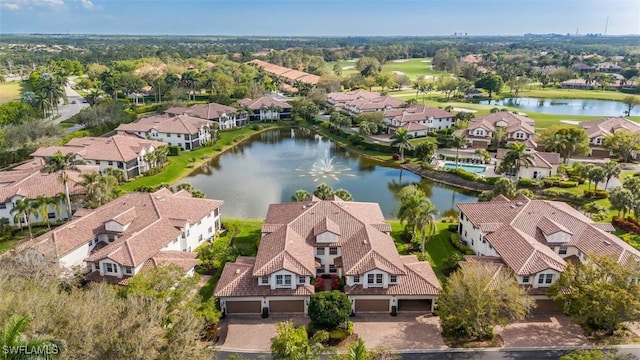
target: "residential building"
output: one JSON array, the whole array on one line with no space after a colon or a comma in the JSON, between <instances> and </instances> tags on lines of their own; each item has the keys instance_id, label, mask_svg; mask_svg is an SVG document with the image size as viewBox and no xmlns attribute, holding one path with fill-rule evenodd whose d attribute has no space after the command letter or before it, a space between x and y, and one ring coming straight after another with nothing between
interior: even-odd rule
<instances>
[{"instance_id":1,"label":"residential building","mask_svg":"<svg viewBox=\"0 0 640 360\"><path fill-rule=\"evenodd\" d=\"M105 281L118 284L125 284L128 279L146 269L165 263L174 263L182 267L188 275L192 272L197 262L193 251L206 240L210 240L221 229L220 218L220 207L223 201L194 198L185 190L174 193L164 188L153 193L130 193L96 209L80 209L75 213L72 221L34 239L35 248L44 253L54 256L62 267L69 269L79 268L87 271L86 279L93 281Z\"/></svg>"},{"instance_id":2,"label":"residential building","mask_svg":"<svg viewBox=\"0 0 640 360\"><path fill-rule=\"evenodd\" d=\"M290 119L291 115L292 106L287 103L268 96L264 96L257 99L250 99L248 98L237 101L240 105L246 107L250 112L249 119L252 121L267 121Z\"/></svg>"},{"instance_id":3,"label":"residential building","mask_svg":"<svg viewBox=\"0 0 640 360\"><path fill-rule=\"evenodd\" d=\"M171 116L166 114L141 118L141 119L133 123L123 124L119 125L115 130L118 134L134 134L140 137L147 138L163 142L170 146L179 146L184 150L191 150L196 149L202 146L211 139L210 128L212 121L185 115L177 115Z\"/></svg>"},{"instance_id":4,"label":"residential building","mask_svg":"<svg viewBox=\"0 0 640 360\"><path fill-rule=\"evenodd\" d=\"M607 62L602 62L596 66L596 71L600 72L613 73L617 73L621 72L622 69L623 68L613 63Z\"/></svg>"},{"instance_id":5,"label":"residential building","mask_svg":"<svg viewBox=\"0 0 640 360\"><path fill-rule=\"evenodd\" d=\"M75 154L76 159L84 162L85 165L94 165L99 166L99 173L104 174L105 169L110 168L118 169L123 171L126 180L139 175L151 168L153 164L146 161L146 154L152 152L159 147L166 145L162 142L144 139L137 136L122 133L108 137L91 137L73 138L66 144L62 146L53 146L40 148L30 155L36 160L53 157L58 151L64 155L71 153Z\"/></svg>"},{"instance_id":6,"label":"residential building","mask_svg":"<svg viewBox=\"0 0 640 360\"><path fill-rule=\"evenodd\" d=\"M261 70L270 75L278 77L293 86L296 82L300 82L309 86L315 86L318 82L320 78L319 76L273 64L261 60L255 59L247 63Z\"/></svg>"},{"instance_id":7,"label":"residential building","mask_svg":"<svg viewBox=\"0 0 640 360\"><path fill-rule=\"evenodd\" d=\"M354 100L346 103L344 108L351 113L355 115L361 114L367 112L386 111L403 107L407 103L403 100L395 97L389 96L380 96L375 98L369 99L366 98Z\"/></svg>"},{"instance_id":8,"label":"residential building","mask_svg":"<svg viewBox=\"0 0 640 360\"><path fill-rule=\"evenodd\" d=\"M207 104L198 104L194 105L189 108L181 107L171 107L163 112L171 116L182 115L186 115L212 121L218 123L221 130L226 129L245 126L248 122L248 114L243 111L239 111L233 107L215 103L211 103Z\"/></svg>"},{"instance_id":9,"label":"residential building","mask_svg":"<svg viewBox=\"0 0 640 360\"><path fill-rule=\"evenodd\" d=\"M491 142L496 131L504 131L505 135L505 140L524 142L532 138L535 134L533 120L525 116L519 115L504 111L502 111L476 117L472 120L467 129L459 129L454 132L455 135L466 136L469 146L476 147L486 148Z\"/></svg>"},{"instance_id":10,"label":"residential building","mask_svg":"<svg viewBox=\"0 0 640 360\"><path fill-rule=\"evenodd\" d=\"M560 83L561 88L576 89L591 90L596 88L599 87L599 83L595 81L591 80L579 79L570 79Z\"/></svg>"},{"instance_id":11,"label":"residential building","mask_svg":"<svg viewBox=\"0 0 640 360\"><path fill-rule=\"evenodd\" d=\"M367 91L362 89L358 89L347 92L334 92L327 94L327 102L334 107L342 109L346 109L346 104L358 100L371 100L381 97L380 93Z\"/></svg>"},{"instance_id":12,"label":"residential building","mask_svg":"<svg viewBox=\"0 0 640 360\"><path fill-rule=\"evenodd\" d=\"M634 133L640 132L640 124L623 117L610 117L589 121L584 121L580 123L580 127L585 130L589 137L590 153L589 155L595 157L608 157L612 155L611 152L603 147L604 139L608 136L613 134L618 131L624 130Z\"/></svg>"},{"instance_id":13,"label":"residential building","mask_svg":"<svg viewBox=\"0 0 640 360\"><path fill-rule=\"evenodd\" d=\"M43 171L44 162L41 158L17 166L9 170L0 172L0 222L11 225L26 225L26 219L22 219L18 222L14 221L16 214L12 210L17 200L28 199L35 199L40 197L57 199L57 205L48 205L46 216L35 212L30 219L32 223L63 220L68 218L66 200L60 196L65 190L59 173L48 173ZM67 171L70 196L85 195L85 188L80 184L82 179L81 174L97 172L98 166L78 165L76 171Z\"/></svg>"},{"instance_id":14,"label":"residential building","mask_svg":"<svg viewBox=\"0 0 640 360\"><path fill-rule=\"evenodd\" d=\"M271 313L307 313L308 299L315 291L312 280L315 276L332 275L345 279L345 292L350 299L354 313L369 312L389 313L395 305L398 311L433 311L436 299L441 289L439 282L428 262L420 261L414 256L400 256L390 236L391 228L385 221L379 205L374 203L344 202L338 199L322 201L314 197L308 201L271 205L262 228L262 236L256 257L239 257L236 262L226 264L214 293L220 300L221 307L225 314L260 313L264 307Z\"/></svg>"},{"instance_id":15,"label":"residential building","mask_svg":"<svg viewBox=\"0 0 640 360\"><path fill-rule=\"evenodd\" d=\"M460 220L458 230L462 240L481 257L498 258L515 273L518 283L530 289L531 293L541 299L546 298L545 290L556 281L568 262L585 262L589 255L595 254L612 256L623 264L633 259L640 262L640 252L621 239L610 233L615 230L610 223L596 223L564 202L541 200L532 200L522 195L510 200L501 195L488 202L470 203L457 203Z\"/></svg>"},{"instance_id":16,"label":"residential building","mask_svg":"<svg viewBox=\"0 0 640 360\"><path fill-rule=\"evenodd\" d=\"M415 137L422 136L426 136L428 132L446 129L455 126L456 120L453 114L440 109L423 105L418 105L411 107L388 110L384 112L384 122L387 128L387 134L393 134L399 128L403 128L409 132L409 134Z\"/></svg>"},{"instance_id":17,"label":"residential building","mask_svg":"<svg viewBox=\"0 0 640 360\"><path fill-rule=\"evenodd\" d=\"M580 73L588 73L595 72L596 70L596 68L592 66L588 65L584 63L576 63L573 67L574 70L579 72Z\"/></svg>"},{"instance_id":18,"label":"residential building","mask_svg":"<svg viewBox=\"0 0 640 360\"><path fill-rule=\"evenodd\" d=\"M560 154L549 152L539 152L534 149L536 148L527 148L526 152L531 155L533 164L525 166L526 165L521 166L517 174L519 178L537 179L541 179L545 177L558 175L558 167L561 163ZM509 151L509 149L498 148L496 155L496 168L498 168ZM508 171L504 174L510 176L516 176L515 171Z\"/></svg>"}]
</instances>

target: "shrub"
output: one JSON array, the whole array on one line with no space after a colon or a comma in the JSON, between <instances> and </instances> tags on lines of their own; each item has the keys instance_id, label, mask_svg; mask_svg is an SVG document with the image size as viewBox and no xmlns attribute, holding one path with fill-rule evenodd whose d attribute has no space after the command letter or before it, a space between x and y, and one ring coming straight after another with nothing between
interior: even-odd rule
<instances>
[{"instance_id":1,"label":"shrub","mask_svg":"<svg viewBox=\"0 0 640 360\"><path fill-rule=\"evenodd\" d=\"M392 156L393 160L399 160L400 158L400 154L396 153L393 153Z\"/></svg>"},{"instance_id":2,"label":"shrub","mask_svg":"<svg viewBox=\"0 0 640 360\"><path fill-rule=\"evenodd\" d=\"M564 188L572 188L577 186L580 184L576 181L559 181L559 187Z\"/></svg>"},{"instance_id":3,"label":"shrub","mask_svg":"<svg viewBox=\"0 0 640 360\"><path fill-rule=\"evenodd\" d=\"M259 124L255 123L251 126L252 130L258 131L256 130L261 130L262 128L263 127Z\"/></svg>"},{"instance_id":4,"label":"shrub","mask_svg":"<svg viewBox=\"0 0 640 360\"><path fill-rule=\"evenodd\" d=\"M460 236L458 233L452 233L450 237L450 240L454 248L455 248L461 252L466 255L474 255L475 253L473 250L466 245L462 243Z\"/></svg>"},{"instance_id":5,"label":"shrub","mask_svg":"<svg viewBox=\"0 0 640 360\"><path fill-rule=\"evenodd\" d=\"M608 193L606 190L602 190L588 191L585 190L584 193L584 197L589 198L601 199L605 199L608 198Z\"/></svg>"},{"instance_id":6,"label":"shrub","mask_svg":"<svg viewBox=\"0 0 640 360\"><path fill-rule=\"evenodd\" d=\"M554 187L559 186L560 181L558 178L548 177L543 179L543 183L544 187Z\"/></svg>"},{"instance_id":7,"label":"shrub","mask_svg":"<svg viewBox=\"0 0 640 360\"><path fill-rule=\"evenodd\" d=\"M617 228L619 228L627 232L636 234L640 234L640 226L639 226L633 222L626 219L624 219L618 216L612 218L612 224Z\"/></svg>"},{"instance_id":8,"label":"shrub","mask_svg":"<svg viewBox=\"0 0 640 360\"><path fill-rule=\"evenodd\" d=\"M324 280L324 279L320 277L317 277L315 280L315 282L314 287L316 291L320 291L324 290L324 285L325 287Z\"/></svg>"},{"instance_id":9,"label":"shrub","mask_svg":"<svg viewBox=\"0 0 640 360\"><path fill-rule=\"evenodd\" d=\"M347 295L339 291L324 291L313 294L310 299L308 309L308 313L311 320L316 328L327 329L334 329L347 321L351 311L351 302L347 296Z\"/></svg>"},{"instance_id":10,"label":"shrub","mask_svg":"<svg viewBox=\"0 0 640 360\"><path fill-rule=\"evenodd\" d=\"M450 224L448 227L448 231L453 232L451 233L456 233L458 230L458 224Z\"/></svg>"},{"instance_id":11,"label":"shrub","mask_svg":"<svg viewBox=\"0 0 640 360\"><path fill-rule=\"evenodd\" d=\"M264 318L268 318L269 316L269 309L267 307L263 307L262 310L262 312L261 317Z\"/></svg>"},{"instance_id":12,"label":"shrub","mask_svg":"<svg viewBox=\"0 0 640 360\"><path fill-rule=\"evenodd\" d=\"M330 344L337 344L341 342L351 335L346 331L348 330L339 329L335 329L330 331L329 332L329 340L328 340Z\"/></svg>"},{"instance_id":13,"label":"shrub","mask_svg":"<svg viewBox=\"0 0 640 360\"><path fill-rule=\"evenodd\" d=\"M391 311L391 316L397 316L397 306L393 305Z\"/></svg>"},{"instance_id":14,"label":"shrub","mask_svg":"<svg viewBox=\"0 0 640 360\"><path fill-rule=\"evenodd\" d=\"M485 177L484 180L485 183L490 185L494 185L498 179L502 178L498 176L499 177Z\"/></svg>"},{"instance_id":15,"label":"shrub","mask_svg":"<svg viewBox=\"0 0 640 360\"><path fill-rule=\"evenodd\" d=\"M520 178L517 185L521 187L531 187L532 185L533 179L525 178Z\"/></svg>"},{"instance_id":16,"label":"shrub","mask_svg":"<svg viewBox=\"0 0 640 360\"><path fill-rule=\"evenodd\" d=\"M168 146L168 156L178 156L180 152L180 147L175 145L170 145L172 146Z\"/></svg>"},{"instance_id":17,"label":"shrub","mask_svg":"<svg viewBox=\"0 0 640 360\"><path fill-rule=\"evenodd\" d=\"M466 180L473 181L477 181L478 178L477 175L469 171L459 168L455 169L448 169L447 172L453 173L462 178Z\"/></svg>"}]
</instances>

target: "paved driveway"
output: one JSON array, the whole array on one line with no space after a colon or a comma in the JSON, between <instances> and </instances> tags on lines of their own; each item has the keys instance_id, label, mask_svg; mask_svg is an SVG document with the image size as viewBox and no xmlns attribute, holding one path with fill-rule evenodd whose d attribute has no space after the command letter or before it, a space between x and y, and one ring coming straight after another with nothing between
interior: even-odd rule
<instances>
[{"instance_id":1,"label":"paved driveway","mask_svg":"<svg viewBox=\"0 0 640 360\"><path fill-rule=\"evenodd\" d=\"M365 315L358 315L351 318L355 325L355 333L359 335L365 342L368 347L376 347L380 346L391 349L442 349L447 348L442 338L438 317L428 316L403 314L393 317L388 314L367 314Z\"/></svg>"},{"instance_id":2,"label":"paved driveway","mask_svg":"<svg viewBox=\"0 0 640 360\"><path fill-rule=\"evenodd\" d=\"M556 314L536 315L521 322L515 322L504 327L497 327L495 333L501 335L504 340L504 348L532 347L577 346L589 345L590 343L586 338L580 326L572 322L565 314Z\"/></svg>"},{"instance_id":3,"label":"paved driveway","mask_svg":"<svg viewBox=\"0 0 640 360\"><path fill-rule=\"evenodd\" d=\"M260 351L270 351L271 338L276 335L276 323L292 320L296 326L307 325L310 319L302 316L271 315L266 319L262 319L258 313L257 315L237 316L231 316L221 321L220 326L220 337L218 343L219 348L223 350L234 350L247 351L251 350Z\"/></svg>"}]
</instances>

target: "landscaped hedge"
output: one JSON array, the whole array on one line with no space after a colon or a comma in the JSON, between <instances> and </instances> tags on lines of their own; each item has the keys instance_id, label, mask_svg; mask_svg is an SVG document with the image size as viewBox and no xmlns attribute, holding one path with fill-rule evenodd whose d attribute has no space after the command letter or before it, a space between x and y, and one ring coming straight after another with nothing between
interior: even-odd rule
<instances>
[{"instance_id":1,"label":"landscaped hedge","mask_svg":"<svg viewBox=\"0 0 640 360\"><path fill-rule=\"evenodd\" d=\"M475 253L472 249L462 243L460 236L458 233L452 233L450 237L451 242L454 247L455 248L461 252L466 255L474 255Z\"/></svg>"},{"instance_id":2,"label":"landscaped hedge","mask_svg":"<svg viewBox=\"0 0 640 360\"><path fill-rule=\"evenodd\" d=\"M469 171L465 170L461 168L456 168L458 169L447 169L446 172L453 173L462 178L466 180L473 181L477 181L478 177L477 175Z\"/></svg>"},{"instance_id":3,"label":"landscaped hedge","mask_svg":"<svg viewBox=\"0 0 640 360\"><path fill-rule=\"evenodd\" d=\"M597 190L593 191L584 191L584 196L588 198L604 199L608 198L609 193L605 190Z\"/></svg>"},{"instance_id":4,"label":"landscaped hedge","mask_svg":"<svg viewBox=\"0 0 640 360\"><path fill-rule=\"evenodd\" d=\"M176 145L170 145L172 146L168 146L168 156L178 156L180 151L180 147Z\"/></svg>"},{"instance_id":5,"label":"landscaped hedge","mask_svg":"<svg viewBox=\"0 0 640 360\"><path fill-rule=\"evenodd\" d=\"M555 176L550 176L552 177L547 177L543 179L544 188L545 187L555 187L559 186L560 182L560 178Z\"/></svg>"},{"instance_id":6,"label":"landscaped hedge","mask_svg":"<svg viewBox=\"0 0 640 360\"><path fill-rule=\"evenodd\" d=\"M534 179L524 178L520 178L518 181L518 185L519 187L530 188L538 188L542 187L544 183L540 180Z\"/></svg>"},{"instance_id":7,"label":"landscaped hedge","mask_svg":"<svg viewBox=\"0 0 640 360\"><path fill-rule=\"evenodd\" d=\"M580 184L576 181L560 181L559 183L559 187L564 188L571 188L576 187Z\"/></svg>"},{"instance_id":8,"label":"landscaped hedge","mask_svg":"<svg viewBox=\"0 0 640 360\"><path fill-rule=\"evenodd\" d=\"M624 219L618 216L614 216L612 220L612 225L613 225L617 228L619 228L627 232L636 234L640 234L640 225L636 222L631 219Z\"/></svg>"}]
</instances>

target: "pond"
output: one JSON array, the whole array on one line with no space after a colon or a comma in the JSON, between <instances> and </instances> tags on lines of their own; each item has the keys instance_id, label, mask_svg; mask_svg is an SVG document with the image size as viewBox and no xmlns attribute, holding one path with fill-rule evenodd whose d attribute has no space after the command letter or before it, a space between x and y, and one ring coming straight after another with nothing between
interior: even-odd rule
<instances>
[{"instance_id":1,"label":"pond","mask_svg":"<svg viewBox=\"0 0 640 360\"><path fill-rule=\"evenodd\" d=\"M602 116L604 117L615 116L623 116L628 108L624 103L616 101L583 99L546 99L536 98L519 97L515 98L506 98L499 100L485 100L479 101L480 104L511 107L527 111L531 111L548 114L569 115ZM637 107L632 110L631 116L640 116L640 107Z\"/></svg>"},{"instance_id":2,"label":"pond","mask_svg":"<svg viewBox=\"0 0 640 360\"><path fill-rule=\"evenodd\" d=\"M224 216L242 218L264 218L270 203L289 202L297 190L304 189L311 192L321 183L326 183L335 189L342 188L348 190L356 201L379 203L386 218L396 218L399 203L396 194L404 185L418 183L443 216L455 215L455 203L477 201L477 197L471 193L433 183L405 170L386 166L348 151L329 140L313 133L308 128L269 130L258 135L205 164L183 180L205 193L208 198L225 200L222 210Z\"/></svg>"}]
</instances>

